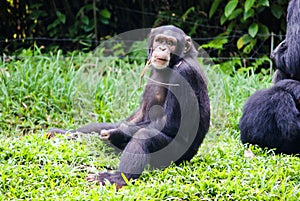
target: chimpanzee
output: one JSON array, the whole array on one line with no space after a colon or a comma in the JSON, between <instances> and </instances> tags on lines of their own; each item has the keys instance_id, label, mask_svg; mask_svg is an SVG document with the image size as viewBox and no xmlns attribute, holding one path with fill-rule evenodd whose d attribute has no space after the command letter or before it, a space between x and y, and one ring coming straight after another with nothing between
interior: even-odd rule
<instances>
[{"instance_id":1,"label":"chimpanzee","mask_svg":"<svg viewBox=\"0 0 300 201\"><path fill-rule=\"evenodd\" d=\"M280 81L275 84L271 88L255 92L247 101L244 107L242 117L239 125L241 133L241 139L242 143L258 144L260 147L275 148L275 153L298 154L300 153L300 114L299 110L300 106L300 82L295 80L285 79Z\"/></svg>"},{"instance_id":2,"label":"chimpanzee","mask_svg":"<svg viewBox=\"0 0 300 201\"><path fill-rule=\"evenodd\" d=\"M251 96L245 104L242 117L240 120L241 141L244 143L256 144L262 147L275 148L275 153L300 154L300 115L299 111L300 107L300 42L299 38L300 32L300 0L291 0L288 7L286 39L278 45L278 46L271 54L271 58L278 68L273 78L275 85L268 89L258 91Z\"/></svg>"},{"instance_id":3,"label":"chimpanzee","mask_svg":"<svg viewBox=\"0 0 300 201\"><path fill-rule=\"evenodd\" d=\"M172 162L178 164L184 161L189 161L196 153L205 136L208 131L210 122L210 105L205 77L196 58L198 53L190 37L185 34L182 30L174 26L169 25L155 28L151 30L148 46L148 60L147 65L152 70L143 94L140 106L134 113L123 122L117 124L103 123L92 123L74 130L68 131L60 129L53 129L49 131L50 134L71 132L90 133L94 132L100 134L100 138L109 142L113 145L122 150L119 167L117 171L113 173L106 172L88 176L89 181L95 180L104 185L106 180L115 184L119 188L126 184L123 178L124 175L129 179L135 179L140 176L145 167L159 168L168 166Z\"/></svg>"},{"instance_id":4,"label":"chimpanzee","mask_svg":"<svg viewBox=\"0 0 300 201\"><path fill-rule=\"evenodd\" d=\"M288 7L287 14L287 29L286 36L285 40L280 43L271 54L271 58L276 65L277 69L273 78L273 82L275 83L280 80L285 79L291 79L300 80L300 41L299 37L300 33L300 0L291 0Z\"/></svg>"}]
</instances>

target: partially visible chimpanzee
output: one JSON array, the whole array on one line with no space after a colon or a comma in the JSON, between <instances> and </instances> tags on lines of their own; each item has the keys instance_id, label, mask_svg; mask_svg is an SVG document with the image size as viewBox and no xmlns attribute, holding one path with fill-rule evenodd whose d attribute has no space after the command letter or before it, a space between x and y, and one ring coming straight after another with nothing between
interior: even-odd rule
<instances>
[{"instance_id":1,"label":"partially visible chimpanzee","mask_svg":"<svg viewBox=\"0 0 300 201\"><path fill-rule=\"evenodd\" d=\"M273 78L275 85L268 89L258 91L251 96L245 104L242 117L240 120L241 141L244 143L256 144L262 147L275 148L275 153L300 154L300 115L299 111L300 97L300 82L295 80L300 80L300 11L300 0L291 0L288 7L286 39L272 52L271 57L278 68Z\"/></svg>"},{"instance_id":2,"label":"partially visible chimpanzee","mask_svg":"<svg viewBox=\"0 0 300 201\"><path fill-rule=\"evenodd\" d=\"M242 143L258 144L261 147L276 148L275 152L278 153L295 154L300 153L300 114L299 110L300 102L300 82L295 80L286 79L277 82L275 85L268 89L257 91L248 99L244 107L242 117L239 125L241 133L241 139Z\"/></svg>"},{"instance_id":3,"label":"partially visible chimpanzee","mask_svg":"<svg viewBox=\"0 0 300 201\"><path fill-rule=\"evenodd\" d=\"M277 69L273 78L273 82L275 83L280 80L285 79L291 79L300 80L300 37L299 39L300 33L300 0L291 0L288 7L287 14L287 26L286 39L279 44L271 54L271 58L276 65Z\"/></svg>"},{"instance_id":4,"label":"partially visible chimpanzee","mask_svg":"<svg viewBox=\"0 0 300 201\"><path fill-rule=\"evenodd\" d=\"M165 167L173 161L177 164L191 159L196 153L205 136L208 131L210 122L210 107L206 81L196 57L198 53L193 44L191 38L184 33L181 29L173 26L162 26L151 30L148 47L148 64L151 69L150 77L144 91L140 107L129 117L124 122L116 124L104 123L93 123L68 132L73 133L77 132L86 133L99 133L101 139L106 140L115 146L123 150L121 157L119 166L117 171L113 173L104 172L97 175L90 175L87 180L93 180L97 179L103 185L106 180L117 185L118 188L125 185L121 172L129 179L137 179L147 165L156 168ZM48 132L52 135L56 133L66 133L66 130L58 129L53 129Z\"/></svg>"}]
</instances>

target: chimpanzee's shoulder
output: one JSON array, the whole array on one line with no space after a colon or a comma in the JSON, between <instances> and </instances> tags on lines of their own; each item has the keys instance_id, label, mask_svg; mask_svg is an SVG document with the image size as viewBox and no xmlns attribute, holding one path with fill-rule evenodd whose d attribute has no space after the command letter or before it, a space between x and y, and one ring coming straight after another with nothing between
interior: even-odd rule
<instances>
[{"instance_id":1,"label":"chimpanzee's shoulder","mask_svg":"<svg viewBox=\"0 0 300 201\"><path fill-rule=\"evenodd\" d=\"M192 76L190 75L196 76L198 76L197 75L202 77L203 75L202 70L199 63L196 61L183 59L177 63L174 67L173 69L179 73L183 75Z\"/></svg>"}]
</instances>

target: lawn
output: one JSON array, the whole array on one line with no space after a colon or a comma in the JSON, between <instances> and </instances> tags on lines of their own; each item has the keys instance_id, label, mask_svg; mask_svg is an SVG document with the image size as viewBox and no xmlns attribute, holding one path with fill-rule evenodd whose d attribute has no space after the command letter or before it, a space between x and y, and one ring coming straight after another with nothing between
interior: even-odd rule
<instances>
[{"instance_id":1,"label":"lawn","mask_svg":"<svg viewBox=\"0 0 300 201\"><path fill-rule=\"evenodd\" d=\"M101 186L95 183L88 183L85 178L89 172L103 171L116 168L118 164L119 155L115 153L95 135L79 135L76 140L59 135L52 139L47 139L46 130L52 127L74 128L87 123L96 121L117 122L130 114L138 105L143 88L139 86L139 76L144 64L125 58L121 59L96 57L91 53L74 53L63 54L59 51L44 55L38 47L33 50L25 50L16 57L0 58L0 200L298 200L300 196L300 159L294 156L276 155L270 150L263 150L252 145L250 149L254 155L248 154L247 149L240 143L238 125L243 105L250 94L259 89L271 86L271 77L268 69L254 75L253 68L242 68L236 71L232 68L228 71L217 65L212 66L202 65L207 78L211 103L212 118L210 130L193 161L177 166L173 165L163 170L145 171L139 180L117 191L114 185Z\"/></svg>"}]
</instances>

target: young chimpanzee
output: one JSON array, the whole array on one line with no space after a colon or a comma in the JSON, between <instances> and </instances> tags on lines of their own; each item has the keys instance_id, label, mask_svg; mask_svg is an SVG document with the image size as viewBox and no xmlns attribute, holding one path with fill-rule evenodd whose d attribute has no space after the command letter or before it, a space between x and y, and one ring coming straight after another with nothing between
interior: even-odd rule
<instances>
[{"instance_id":1,"label":"young chimpanzee","mask_svg":"<svg viewBox=\"0 0 300 201\"><path fill-rule=\"evenodd\" d=\"M273 86L271 88L255 92L247 101L243 110L243 115L240 121L241 141L244 143L256 144L262 147L275 148L275 152L278 153L295 154L300 153L300 114L299 110L300 100L300 82L295 80L286 79L278 82Z\"/></svg>"},{"instance_id":2,"label":"young chimpanzee","mask_svg":"<svg viewBox=\"0 0 300 201\"><path fill-rule=\"evenodd\" d=\"M287 29L286 36L285 40L280 43L271 54L271 58L276 65L277 69L273 78L273 82L275 83L280 80L285 79L291 79L300 80L300 22L300 0L291 0L288 7L287 14Z\"/></svg>"},{"instance_id":3,"label":"young chimpanzee","mask_svg":"<svg viewBox=\"0 0 300 201\"><path fill-rule=\"evenodd\" d=\"M197 58L198 53L190 37L185 34L181 29L173 26L162 26L151 30L148 46L148 64L151 69L150 77L144 91L142 100L139 108L129 117L124 122L116 124L104 123L93 123L68 132L73 133L77 132L86 133L90 133L95 132L100 134L100 138L109 142L115 146L123 150L121 157L119 166L117 171L113 173L104 172L97 175L89 175L88 180L97 180L104 185L106 180L117 185L118 189L125 184L121 174L129 179L138 178L146 166L157 168L166 167L172 162L179 163L190 160L196 153L205 136L208 131L210 122L210 107L209 100L205 78L200 68ZM67 130L57 129L53 129L48 132L51 134L60 133L65 134Z\"/></svg>"}]
</instances>

